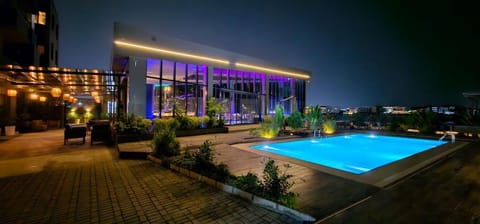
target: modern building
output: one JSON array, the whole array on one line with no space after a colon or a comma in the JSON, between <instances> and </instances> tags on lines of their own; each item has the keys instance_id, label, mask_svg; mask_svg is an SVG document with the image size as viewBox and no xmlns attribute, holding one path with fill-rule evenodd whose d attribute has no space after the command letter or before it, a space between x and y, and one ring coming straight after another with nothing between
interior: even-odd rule
<instances>
[{"instance_id":1,"label":"modern building","mask_svg":"<svg viewBox=\"0 0 480 224\"><path fill-rule=\"evenodd\" d=\"M306 99L306 84L310 77L310 72L304 70L277 65L261 60L224 50L167 37L157 33L151 33L130 25L114 23L114 39L112 55L112 70L118 72L124 72L128 73L127 89L121 98L120 102L126 102L126 105L117 105L126 112L143 115L149 118L174 116L177 108L193 116L205 116L207 98L213 97L223 103L225 112L222 116L227 124L233 124L254 123L262 119L264 115L273 114L276 105L283 105L286 115L295 110L303 111Z\"/></svg>"},{"instance_id":2,"label":"modern building","mask_svg":"<svg viewBox=\"0 0 480 224\"><path fill-rule=\"evenodd\" d=\"M15 65L30 66L30 65L46 67L58 66L58 33L59 29L57 12L53 0L2 0L0 3L0 65L10 64Z\"/></svg>"}]
</instances>

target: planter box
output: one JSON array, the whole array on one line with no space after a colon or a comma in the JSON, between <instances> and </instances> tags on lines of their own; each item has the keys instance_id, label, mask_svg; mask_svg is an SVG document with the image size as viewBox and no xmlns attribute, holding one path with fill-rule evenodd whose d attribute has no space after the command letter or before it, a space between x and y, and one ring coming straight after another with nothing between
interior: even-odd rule
<instances>
[{"instance_id":1,"label":"planter box","mask_svg":"<svg viewBox=\"0 0 480 224\"><path fill-rule=\"evenodd\" d=\"M274 210L276 210L278 205L278 204L274 202L263 198L255 195L253 197L253 203L261 206L267 208Z\"/></svg>"},{"instance_id":2,"label":"planter box","mask_svg":"<svg viewBox=\"0 0 480 224\"><path fill-rule=\"evenodd\" d=\"M115 140L116 144L121 143L133 142L137 141L141 141L152 140L153 138L153 134L144 134L132 133L130 134L116 134L115 136Z\"/></svg>"},{"instance_id":3,"label":"planter box","mask_svg":"<svg viewBox=\"0 0 480 224\"><path fill-rule=\"evenodd\" d=\"M271 210L278 213L286 215L304 223L311 223L315 222L315 218L308 215L300 212L296 210L288 208L275 202L268 200L237 188L227 184L219 182L207 177L201 175L197 173L181 167L171 164L170 169L174 170L182 174L191 178L199 181L223 191L237 196L247 200L252 203ZM152 156L147 157L152 161L157 163L161 162L161 160Z\"/></svg>"},{"instance_id":4,"label":"planter box","mask_svg":"<svg viewBox=\"0 0 480 224\"><path fill-rule=\"evenodd\" d=\"M16 126L12 125L14 126L6 126L4 127L5 131L5 136L11 136L15 135L15 130Z\"/></svg>"},{"instance_id":5,"label":"planter box","mask_svg":"<svg viewBox=\"0 0 480 224\"><path fill-rule=\"evenodd\" d=\"M254 198L254 194L244 191L235 187L232 187L232 191L231 193L235 195L239 196L249 201L253 202Z\"/></svg>"},{"instance_id":6,"label":"planter box","mask_svg":"<svg viewBox=\"0 0 480 224\"><path fill-rule=\"evenodd\" d=\"M216 182L215 188L216 186L217 188L217 189L221 190L230 194L232 194L233 190L234 187L231 186L220 182Z\"/></svg>"},{"instance_id":7,"label":"planter box","mask_svg":"<svg viewBox=\"0 0 480 224\"><path fill-rule=\"evenodd\" d=\"M176 130L176 136L179 137L189 136L200 135L208 134L221 133L228 133L228 129L227 127L223 127L221 128L204 128L189 130Z\"/></svg>"}]
</instances>

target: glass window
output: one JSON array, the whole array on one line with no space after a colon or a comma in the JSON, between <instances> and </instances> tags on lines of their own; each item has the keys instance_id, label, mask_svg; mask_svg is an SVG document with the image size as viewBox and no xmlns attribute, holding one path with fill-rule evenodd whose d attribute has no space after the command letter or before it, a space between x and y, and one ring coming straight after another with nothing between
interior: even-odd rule
<instances>
[{"instance_id":1,"label":"glass window","mask_svg":"<svg viewBox=\"0 0 480 224\"><path fill-rule=\"evenodd\" d=\"M221 73L220 69L214 69L214 74L212 74L213 76L213 87L216 88L221 88Z\"/></svg>"},{"instance_id":2,"label":"glass window","mask_svg":"<svg viewBox=\"0 0 480 224\"><path fill-rule=\"evenodd\" d=\"M176 62L176 67L175 74L176 76L175 80L185 82L186 80L187 68L185 63Z\"/></svg>"},{"instance_id":3,"label":"glass window","mask_svg":"<svg viewBox=\"0 0 480 224\"><path fill-rule=\"evenodd\" d=\"M47 16L45 12L41 11L39 11L38 14L38 19L37 23L42 25L46 25L46 16Z\"/></svg>"},{"instance_id":4,"label":"glass window","mask_svg":"<svg viewBox=\"0 0 480 224\"><path fill-rule=\"evenodd\" d=\"M165 60L162 60L162 79L167 80L173 80L174 68L174 62Z\"/></svg>"},{"instance_id":5,"label":"glass window","mask_svg":"<svg viewBox=\"0 0 480 224\"><path fill-rule=\"evenodd\" d=\"M162 80L161 87L161 117L172 117L173 115L174 100L173 93L173 82L171 81L166 80Z\"/></svg>"},{"instance_id":6,"label":"glass window","mask_svg":"<svg viewBox=\"0 0 480 224\"><path fill-rule=\"evenodd\" d=\"M206 104L207 98L206 100L207 92L207 86L205 85L198 85L197 88L197 95L196 93L197 101L197 116L201 117L206 115L205 111L206 109Z\"/></svg>"},{"instance_id":7,"label":"glass window","mask_svg":"<svg viewBox=\"0 0 480 224\"><path fill-rule=\"evenodd\" d=\"M185 97L186 103L186 111L188 116L195 116L197 111L197 104L198 100L196 92L197 93L196 88L197 90L197 85L188 83L187 85L186 83L186 99Z\"/></svg>"},{"instance_id":8,"label":"glass window","mask_svg":"<svg viewBox=\"0 0 480 224\"><path fill-rule=\"evenodd\" d=\"M147 77L146 88L146 118L152 119L152 118L161 116L160 115L160 93L161 95L160 88L161 84L159 79L151 78Z\"/></svg>"},{"instance_id":9,"label":"glass window","mask_svg":"<svg viewBox=\"0 0 480 224\"><path fill-rule=\"evenodd\" d=\"M228 71L226 70L220 70L221 74L220 82L221 84L221 88L223 88L228 89L229 87Z\"/></svg>"},{"instance_id":10,"label":"glass window","mask_svg":"<svg viewBox=\"0 0 480 224\"><path fill-rule=\"evenodd\" d=\"M147 77L155 77L160 78L160 65L161 61L160 60L152 59L147 59Z\"/></svg>"},{"instance_id":11,"label":"glass window","mask_svg":"<svg viewBox=\"0 0 480 224\"><path fill-rule=\"evenodd\" d=\"M175 84L174 92L175 100L174 99L175 106L181 111L174 111L174 113L181 112L186 112L186 100L188 96L187 95L187 83L185 82L178 82L178 80Z\"/></svg>"},{"instance_id":12,"label":"glass window","mask_svg":"<svg viewBox=\"0 0 480 224\"><path fill-rule=\"evenodd\" d=\"M187 81L187 82L192 83L197 83L198 73L198 66L195 64L188 64Z\"/></svg>"},{"instance_id":13,"label":"glass window","mask_svg":"<svg viewBox=\"0 0 480 224\"><path fill-rule=\"evenodd\" d=\"M208 85L207 84L207 73L208 67L205 65L198 65L198 84ZM208 74L211 75L215 75L213 74Z\"/></svg>"}]
</instances>

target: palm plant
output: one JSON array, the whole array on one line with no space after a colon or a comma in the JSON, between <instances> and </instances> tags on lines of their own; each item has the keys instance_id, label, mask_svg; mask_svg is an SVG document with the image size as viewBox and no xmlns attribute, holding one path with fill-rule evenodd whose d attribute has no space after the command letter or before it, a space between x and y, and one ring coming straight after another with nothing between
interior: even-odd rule
<instances>
[{"instance_id":1,"label":"palm plant","mask_svg":"<svg viewBox=\"0 0 480 224\"><path fill-rule=\"evenodd\" d=\"M321 127L323 119L322 114L322 110L320 106L319 105L315 105L317 106L310 107L305 115L305 119L307 122L309 126L312 131L313 132Z\"/></svg>"},{"instance_id":2,"label":"palm plant","mask_svg":"<svg viewBox=\"0 0 480 224\"><path fill-rule=\"evenodd\" d=\"M275 108L275 113L273 117L273 123L277 128L278 130L283 129L284 125L285 118L284 114L284 110L282 106L281 105L277 105Z\"/></svg>"},{"instance_id":3,"label":"palm plant","mask_svg":"<svg viewBox=\"0 0 480 224\"><path fill-rule=\"evenodd\" d=\"M434 126L437 121L437 117L436 113L435 113L430 110L422 110L416 112L411 115L413 115L413 119L416 125L422 134L423 133L433 133L434 129Z\"/></svg>"}]
</instances>

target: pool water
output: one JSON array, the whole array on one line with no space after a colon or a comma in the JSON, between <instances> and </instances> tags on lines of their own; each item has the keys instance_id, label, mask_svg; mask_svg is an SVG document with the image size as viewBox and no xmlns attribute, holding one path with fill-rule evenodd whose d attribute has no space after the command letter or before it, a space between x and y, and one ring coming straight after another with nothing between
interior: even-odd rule
<instances>
[{"instance_id":1,"label":"pool water","mask_svg":"<svg viewBox=\"0 0 480 224\"><path fill-rule=\"evenodd\" d=\"M356 174L361 174L376 168L436 147L446 143L444 141L420 139L400 137L382 136L363 134L354 134L341 136L294 141L278 143L263 144L251 146L251 148L301 160Z\"/></svg>"}]
</instances>

